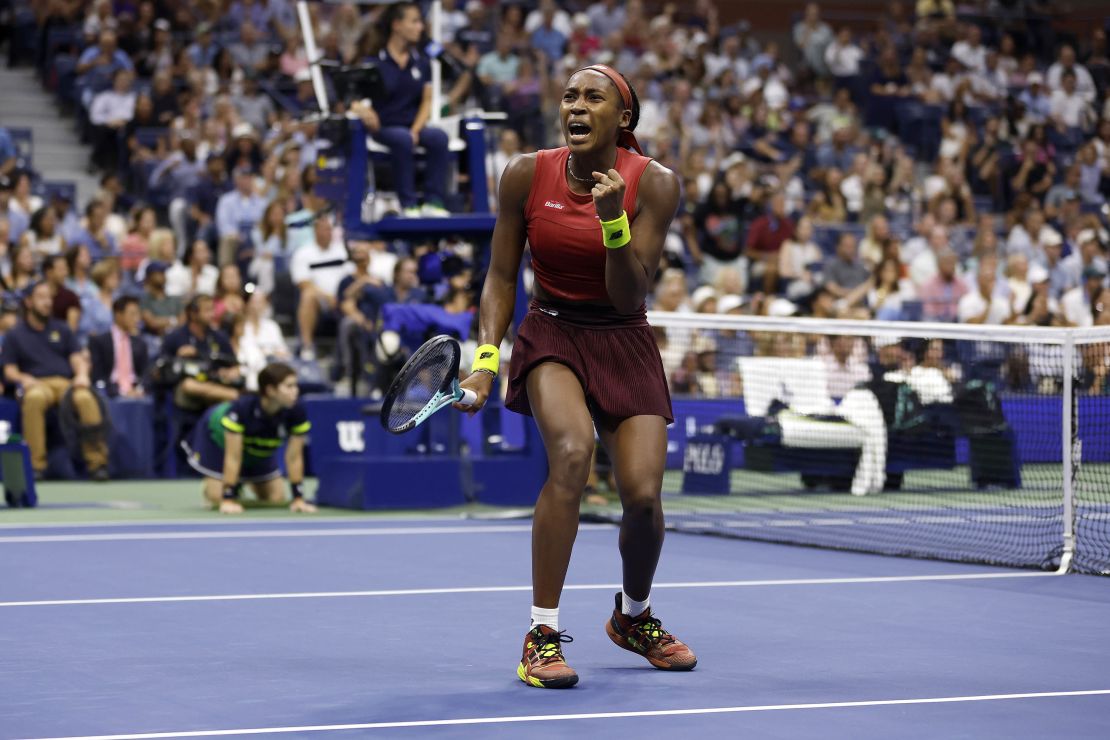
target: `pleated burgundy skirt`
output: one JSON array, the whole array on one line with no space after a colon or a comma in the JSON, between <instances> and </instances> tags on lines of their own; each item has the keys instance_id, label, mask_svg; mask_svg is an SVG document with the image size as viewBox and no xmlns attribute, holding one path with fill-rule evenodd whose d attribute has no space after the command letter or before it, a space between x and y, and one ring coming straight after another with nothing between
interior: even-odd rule
<instances>
[{"instance_id":1,"label":"pleated burgundy skirt","mask_svg":"<svg viewBox=\"0 0 1110 740\"><path fill-rule=\"evenodd\" d=\"M589 410L596 421L611 424L633 416L654 415L663 417L669 425L673 420L671 400L660 356L652 330L643 314L622 315L604 307L533 301L518 330L510 364L506 407L518 413L532 416L526 388L527 376L532 369L546 361L566 365L577 377L582 386Z\"/></svg>"}]
</instances>

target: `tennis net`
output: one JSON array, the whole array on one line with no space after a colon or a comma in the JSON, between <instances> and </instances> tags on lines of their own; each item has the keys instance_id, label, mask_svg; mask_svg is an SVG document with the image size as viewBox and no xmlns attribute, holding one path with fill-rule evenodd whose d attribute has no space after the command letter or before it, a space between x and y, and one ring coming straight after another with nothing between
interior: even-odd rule
<instances>
[{"instance_id":1,"label":"tennis net","mask_svg":"<svg viewBox=\"0 0 1110 740\"><path fill-rule=\"evenodd\" d=\"M863 321L834 321L652 312L649 316L657 337L674 400L676 421L670 430L663 502L671 530L897 555L1110 574L1110 394L1105 394L1110 353L1110 326L1084 330ZM618 505L587 508L588 517L619 518Z\"/></svg>"}]
</instances>

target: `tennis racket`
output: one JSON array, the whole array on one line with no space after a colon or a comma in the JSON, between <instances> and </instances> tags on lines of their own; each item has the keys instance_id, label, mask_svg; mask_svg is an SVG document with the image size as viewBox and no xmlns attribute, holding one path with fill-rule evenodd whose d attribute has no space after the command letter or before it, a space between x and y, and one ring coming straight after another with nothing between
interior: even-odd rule
<instances>
[{"instance_id":1,"label":"tennis racket","mask_svg":"<svg viewBox=\"0 0 1110 740\"><path fill-rule=\"evenodd\" d=\"M460 345L454 338L447 335L439 335L424 343L407 361L388 389L380 413L380 421L383 428L394 434L401 434L409 431L425 421L434 413L456 402L471 406L478 398L473 391L460 389L458 377L461 355Z\"/></svg>"}]
</instances>

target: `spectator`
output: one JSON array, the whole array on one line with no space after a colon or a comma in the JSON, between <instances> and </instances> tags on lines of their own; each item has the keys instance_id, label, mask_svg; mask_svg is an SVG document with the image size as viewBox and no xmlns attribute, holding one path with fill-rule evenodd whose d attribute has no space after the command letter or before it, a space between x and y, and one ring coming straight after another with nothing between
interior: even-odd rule
<instances>
[{"instance_id":1,"label":"spectator","mask_svg":"<svg viewBox=\"0 0 1110 740\"><path fill-rule=\"evenodd\" d=\"M97 94L92 100L89 110L89 121L94 127L92 132L93 144L92 163L97 167L103 170L113 171L118 169L120 164L119 155L125 139L125 130L135 114L137 93L132 89L134 74L130 69L122 68L114 73L111 87Z\"/></svg>"},{"instance_id":2,"label":"spectator","mask_svg":"<svg viewBox=\"0 0 1110 740\"><path fill-rule=\"evenodd\" d=\"M8 204L9 218L18 213L25 218L24 224L28 223L32 215L44 206L44 199L32 193L32 180L29 172L17 169L11 177L12 185L12 192ZM19 238L17 234L14 238Z\"/></svg>"},{"instance_id":3,"label":"spectator","mask_svg":"<svg viewBox=\"0 0 1110 740\"><path fill-rule=\"evenodd\" d=\"M976 74L985 74L987 67L987 60L988 50L982 43L982 33L979 27L973 23L968 23L964 26L966 37L952 45L951 53L963 66Z\"/></svg>"},{"instance_id":4,"label":"spectator","mask_svg":"<svg viewBox=\"0 0 1110 740\"><path fill-rule=\"evenodd\" d=\"M278 325L270 316L270 304L268 294L256 289L249 297L244 308L242 333L239 339L237 358L245 373L247 390L253 392L257 390L257 378L251 376L257 374L258 370L270 361L290 359L291 355Z\"/></svg>"},{"instance_id":5,"label":"spectator","mask_svg":"<svg viewBox=\"0 0 1110 740\"><path fill-rule=\"evenodd\" d=\"M4 376L6 383L23 388L21 407L23 435L30 450L31 461L36 480L44 477L47 469L45 414L48 409L59 404L69 390L73 388L72 401L81 424L82 451L90 476L97 481L108 481L108 454L99 402L91 391L88 365L73 335L65 324L51 317L53 298L49 286L41 281L27 291L24 301L24 319L6 334L3 345Z\"/></svg>"},{"instance_id":6,"label":"spectator","mask_svg":"<svg viewBox=\"0 0 1110 740\"><path fill-rule=\"evenodd\" d=\"M476 72L479 80L482 84L487 108L497 109L504 108L506 97L506 87L517 78L520 63L520 59L514 52L515 40L504 33L497 35L496 48L481 57Z\"/></svg>"},{"instance_id":7,"label":"spectator","mask_svg":"<svg viewBox=\"0 0 1110 740\"><path fill-rule=\"evenodd\" d=\"M704 282L712 282L720 269L736 263L743 254L743 231L740 219L746 204L734 196L726 179L719 179L713 186L708 196L695 209L688 228L687 239L694 261L702 266L700 276Z\"/></svg>"},{"instance_id":8,"label":"spectator","mask_svg":"<svg viewBox=\"0 0 1110 740\"><path fill-rule=\"evenodd\" d=\"M160 261L151 261L146 267L143 279L143 292L140 298L140 308L143 325L147 333L160 337L177 327L182 318L183 302L180 297L167 295L165 291L167 264Z\"/></svg>"},{"instance_id":9,"label":"spectator","mask_svg":"<svg viewBox=\"0 0 1110 740\"><path fill-rule=\"evenodd\" d=\"M146 344L138 334L141 319L140 300L133 296L121 296L114 301L112 308L113 322L109 331L91 336L88 343L92 369L91 379L94 387L111 397L140 398L146 394L144 388L148 363L148 352Z\"/></svg>"},{"instance_id":10,"label":"spectator","mask_svg":"<svg viewBox=\"0 0 1110 740\"><path fill-rule=\"evenodd\" d=\"M255 75L247 74L243 80L241 93L232 94L231 101L240 118L255 131L268 131L276 120L276 110L272 100L269 95L261 90L258 83L258 79Z\"/></svg>"},{"instance_id":11,"label":"spectator","mask_svg":"<svg viewBox=\"0 0 1110 740\"><path fill-rule=\"evenodd\" d=\"M116 239L108 229L108 222L109 210L106 204L98 199L93 199L86 207L86 216L83 222L81 230L75 240L75 244L80 244L87 247L91 257L94 262L106 257L117 255L119 250Z\"/></svg>"},{"instance_id":12,"label":"spectator","mask_svg":"<svg viewBox=\"0 0 1110 740\"><path fill-rule=\"evenodd\" d=\"M185 53L196 68L201 69L213 66L220 48L214 40L211 23L201 21L195 28L195 41L186 47Z\"/></svg>"},{"instance_id":13,"label":"spectator","mask_svg":"<svg viewBox=\"0 0 1110 740\"><path fill-rule=\"evenodd\" d=\"M75 71L78 76L78 86L81 91L81 101L84 106L88 107L96 93L110 86L116 72L121 69L134 71L133 63L126 53L118 48L118 39L115 30L106 28L100 31L97 45L86 48L78 58Z\"/></svg>"},{"instance_id":14,"label":"spectator","mask_svg":"<svg viewBox=\"0 0 1110 740\"><path fill-rule=\"evenodd\" d=\"M219 269L211 263L211 252L206 241L196 240L186 250L182 260L175 263L166 270L166 291L167 295L189 299L196 295L214 296L219 275Z\"/></svg>"},{"instance_id":15,"label":"spectator","mask_svg":"<svg viewBox=\"0 0 1110 740\"><path fill-rule=\"evenodd\" d=\"M233 263L220 267L213 309L213 327L224 326L229 319L233 319L242 313L244 308L243 288L241 276L238 266Z\"/></svg>"},{"instance_id":16,"label":"spectator","mask_svg":"<svg viewBox=\"0 0 1110 740\"><path fill-rule=\"evenodd\" d=\"M130 273L135 272L148 254L150 237L157 225L155 210L149 206L140 206L133 211L129 233L124 239L120 247L120 264L122 269Z\"/></svg>"},{"instance_id":17,"label":"spectator","mask_svg":"<svg viewBox=\"0 0 1110 740\"><path fill-rule=\"evenodd\" d=\"M770 196L768 211L751 224L747 237L746 252L751 264L751 278L748 285L762 284L763 291L768 294L777 292L779 251L783 242L794 236L794 225L785 212L785 200L782 192L776 192Z\"/></svg>"},{"instance_id":18,"label":"spectator","mask_svg":"<svg viewBox=\"0 0 1110 740\"><path fill-rule=\"evenodd\" d=\"M958 276L958 256L948 247L942 247L935 253L936 271L931 277L918 285L918 293L923 305L923 320L930 321L951 322L957 320L959 300L968 292L967 284Z\"/></svg>"},{"instance_id":19,"label":"spectator","mask_svg":"<svg viewBox=\"0 0 1110 740\"><path fill-rule=\"evenodd\" d=\"M317 325L322 314L331 317L336 316L338 287L343 277L352 271L344 244L332 242L333 228L330 216L322 214L315 219L314 226L315 240L299 249L292 257L290 271L292 280L300 292L297 314L297 323L300 331L301 349L301 358L306 361L315 359L314 339Z\"/></svg>"},{"instance_id":20,"label":"spectator","mask_svg":"<svg viewBox=\"0 0 1110 740\"><path fill-rule=\"evenodd\" d=\"M274 289L276 272L286 272L287 250L287 231L284 206L279 200L274 200L267 205L258 224L252 231L253 256L247 268L248 278L256 283L256 289L269 295Z\"/></svg>"},{"instance_id":21,"label":"spectator","mask_svg":"<svg viewBox=\"0 0 1110 740\"><path fill-rule=\"evenodd\" d=\"M68 285L84 302L86 294L95 294L96 289L88 275L92 265L91 256L87 247L83 245L76 245L67 249L65 254L69 273Z\"/></svg>"},{"instance_id":22,"label":"spectator","mask_svg":"<svg viewBox=\"0 0 1110 740\"><path fill-rule=\"evenodd\" d=\"M827 47L825 51L825 63L829 72L837 81L839 85L848 85L860 74L860 62L865 56L863 50L854 43L850 29L843 26L838 32L835 39Z\"/></svg>"},{"instance_id":23,"label":"spectator","mask_svg":"<svg viewBox=\"0 0 1110 740\"><path fill-rule=\"evenodd\" d=\"M1053 91L1050 100L1050 115L1059 132L1066 134L1078 131L1081 132L1090 130L1095 119L1095 114L1088 99L1078 92L1075 72L1067 69L1062 76L1060 88Z\"/></svg>"},{"instance_id":24,"label":"spectator","mask_svg":"<svg viewBox=\"0 0 1110 740\"><path fill-rule=\"evenodd\" d=\"M976 287L963 295L958 301L957 316L960 323L997 325L1011 323L1014 313L1011 303L996 287L997 260L992 258L983 260L978 266Z\"/></svg>"},{"instance_id":25,"label":"spectator","mask_svg":"<svg viewBox=\"0 0 1110 740\"><path fill-rule=\"evenodd\" d=\"M30 219L30 214L23 211L16 205L14 199L14 183L12 177L5 177L0 174L0 218L6 218L8 225L8 244L15 244L29 227Z\"/></svg>"},{"instance_id":26,"label":"spectator","mask_svg":"<svg viewBox=\"0 0 1110 740\"><path fill-rule=\"evenodd\" d=\"M1069 71L1075 76L1076 90L1088 103L1093 103L1097 96L1097 90L1089 71L1082 65L1077 63L1075 51L1071 45L1065 44L1060 47L1057 61L1049 67L1045 79L1046 84L1049 90L1056 91L1064 88L1064 78Z\"/></svg>"},{"instance_id":27,"label":"spectator","mask_svg":"<svg viewBox=\"0 0 1110 740\"><path fill-rule=\"evenodd\" d=\"M189 212L190 199L195 188L202 178L207 165L198 158L196 135L189 131L183 130L178 132L178 147L154 169L149 178L149 184L151 188L165 193L169 199L168 217L178 244L182 245L190 243L187 239L186 218Z\"/></svg>"},{"instance_id":28,"label":"spectator","mask_svg":"<svg viewBox=\"0 0 1110 740\"><path fill-rule=\"evenodd\" d=\"M6 178L10 177L16 167L18 160L18 153L15 146L8 129L0 126L0 178Z\"/></svg>"},{"instance_id":29,"label":"spectator","mask_svg":"<svg viewBox=\"0 0 1110 740\"><path fill-rule=\"evenodd\" d=\"M1098 298L1104 290L1107 273L1105 267L1097 263L1093 263L1084 268L1082 275L1082 283L1064 294L1060 302L1066 326L1083 327L1089 327L1093 325Z\"/></svg>"},{"instance_id":30,"label":"spectator","mask_svg":"<svg viewBox=\"0 0 1110 740\"><path fill-rule=\"evenodd\" d=\"M82 301L78 338L84 345L84 340L94 334L99 334L109 330L113 320L112 306L121 282L119 263L115 258L109 258L93 264L89 274L96 289L95 295L86 294Z\"/></svg>"},{"instance_id":31,"label":"spectator","mask_svg":"<svg viewBox=\"0 0 1110 740\"><path fill-rule=\"evenodd\" d=\"M825 363L827 391L830 397L838 401L859 384L871 380L871 372L867 362L867 351L866 344L860 337L842 336L833 336L819 340L815 354Z\"/></svg>"},{"instance_id":32,"label":"spectator","mask_svg":"<svg viewBox=\"0 0 1110 740\"><path fill-rule=\"evenodd\" d=\"M53 298L51 315L54 319L62 321L70 328L71 332L77 332L82 312L81 301L78 295L65 286L69 275L67 261L63 255L50 255L43 262L43 278L50 288Z\"/></svg>"},{"instance_id":33,"label":"spectator","mask_svg":"<svg viewBox=\"0 0 1110 740\"><path fill-rule=\"evenodd\" d=\"M794 42L809 68L819 77L825 77L828 73L828 67L825 56L827 48L832 44L834 39L831 27L820 18L820 5L815 2L811 2L806 5L803 19L794 25L793 32L793 38Z\"/></svg>"},{"instance_id":34,"label":"spectator","mask_svg":"<svg viewBox=\"0 0 1110 740\"><path fill-rule=\"evenodd\" d=\"M228 51L236 64L245 71L248 79L253 77L258 73L265 73L271 65L271 54L269 45L259 37L258 31L252 22L246 21L239 28L239 40L228 47Z\"/></svg>"},{"instance_id":35,"label":"spectator","mask_svg":"<svg viewBox=\"0 0 1110 740\"><path fill-rule=\"evenodd\" d=\"M816 286L814 270L819 269L823 260L823 254L818 246L813 240L813 222L807 217L802 217L798 223L795 236L783 242L779 259L779 278L783 281L785 295L792 300L796 301L812 294Z\"/></svg>"},{"instance_id":36,"label":"spectator","mask_svg":"<svg viewBox=\"0 0 1110 740\"><path fill-rule=\"evenodd\" d=\"M856 237L850 233L842 233L838 240L834 258L825 266L825 288L837 298L842 311L854 309L863 302L870 287L870 270L859 260Z\"/></svg>"},{"instance_id":37,"label":"spectator","mask_svg":"<svg viewBox=\"0 0 1110 740\"><path fill-rule=\"evenodd\" d=\"M191 298L185 308L185 324L169 332L162 343L161 355L164 361L171 361L176 358L187 358L193 360L199 369L199 374L187 372L174 383L174 402L177 407L189 411L199 411L213 404L238 399L241 374L227 335L219 330L211 328L213 300L209 295L199 294Z\"/></svg>"},{"instance_id":38,"label":"spectator","mask_svg":"<svg viewBox=\"0 0 1110 740\"><path fill-rule=\"evenodd\" d=\"M411 257L402 257L397 260L394 270L391 288L393 292L394 300L389 302L404 303L422 303L428 300L427 293L420 283L416 260Z\"/></svg>"},{"instance_id":39,"label":"spectator","mask_svg":"<svg viewBox=\"0 0 1110 740\"><path fill-rule=\"evenodd\" d=\"M5 290L10 293L20 294L33 284L39 278L35 263L35 257L30 242L29 234L25 234L10 254L8 274L3 279Z\"/></svg>"},{"instance_id":40,"label":"spectator","mask_svg":"<svg viewBox=\"0 0 1110 740\"><path fill-rule=\"evenodd\" d=\"M1043 76L1035 72L1028 75L1026 82L1027 88L1019 94L1018 99L1023 104L1028 122L1042 124L1048 120L1052 112L1052 100L1048 90L1045 86Z\"/></svg>"},{"instance_id":41,"label":"spectator","mask_svg":"<svg viewBox=\"0 0 1110 740\"><path fill-rule=\"evenodd\" d=\"M173 64L173 43L172 30L169 21L163 18L158 18L152 24L152 36L149 47L135 56L135 64L137 73L144 78L151 78L162 72L172 70Z\"/></svg>"},{"instance_id":42,"label":"spectator","mask_svg":"<svg viewBox=\"0 0 1110 740\"><path fill-rule=\"evenodd\" d=\"M378 68L382 76L383 83L371 106L353 106L375 139L389 148L397 193L405 216L445 216L448 139L445 131L427 125L431 107L430 64L418 48L425 24L415 3L403 2L389 6L383 17L381 30L387 41L378 56ZM415 170L412 150L419 145L425 149L424 208L419 208L415 185Z\"/></svg>"},{"instance_id":43,"label":"spectator","mask_svg":"<svg viewBox=\"0 0 1110 740\"><path fill-rule=\"evenodd\" d=\"M32 238L32 246L36 259L49 255L59 254L65 251L66 243L58 226L58 220L56 211L51 205L45 205L35 211L30 220L29 233Z\"/></svg>"},{"instance_id":44,"label":"spectator","mask_svg":"<svg viewBox=\"0 0 1110 740\"><path fill-rule=\"evenodd\" d=\"M895 257L883 257L874 270L873 277L869 282L870 288L866 297L866 305L877 320L904 320L904 303L914 298L915 292L912 282L901 276L901 265Z\"/></svg>"},{"instance_id":45,"label":"spectator","mask_svg":"<svg viewBox=\"0 0 1110 740\"><path fill-rule=\"evenodd\" d=\"M215 222L219 240L218 264L222 266L238 259L241 251L250 246L250 232L262 218L266 205L265 200L254 192L254 176L251 170L240 166L234 173L235 189L220 196L216 208Z\"/></svg>"}]
</instances>

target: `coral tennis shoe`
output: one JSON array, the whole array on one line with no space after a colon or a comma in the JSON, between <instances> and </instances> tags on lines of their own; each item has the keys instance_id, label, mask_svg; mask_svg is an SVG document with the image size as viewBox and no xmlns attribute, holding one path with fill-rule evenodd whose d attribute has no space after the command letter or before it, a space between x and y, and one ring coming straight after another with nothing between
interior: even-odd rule
<instances>
[{"instance_id":1,"label":"coral tennis shoe","mask_svg":"<svg viewBox=\"0 0 1110 740\"><path fill-rule=\"evenodd\" d=\"M523 656L517 671L518 677L528 685L543 688L568 688L574 686L578 680L576 672L567 665L562 654L561 643L574 641L571 637L544 625L539 625L527 633L524 641Z\"/></svg>"},{"instance_id":2,"label":"coral tennis shoe","mask_svg":"<svg viewBox=\"0 0 1110 740\"><path fill-rule=\"evenodd\" d=\"M622 596L617 592L615 610L606 625L606 631L611 640L620 647L643 656L655 667L662 670L681 671L693 669L698 661L690 648L663 628L659 620L652 615L650 608L634 618L622 613Z\"/></svg>"}]
</instances>

